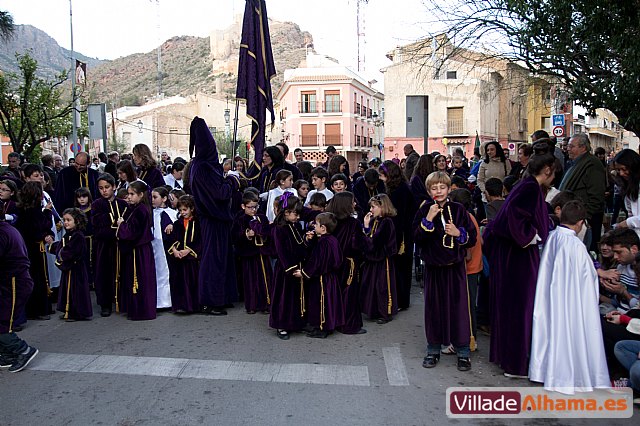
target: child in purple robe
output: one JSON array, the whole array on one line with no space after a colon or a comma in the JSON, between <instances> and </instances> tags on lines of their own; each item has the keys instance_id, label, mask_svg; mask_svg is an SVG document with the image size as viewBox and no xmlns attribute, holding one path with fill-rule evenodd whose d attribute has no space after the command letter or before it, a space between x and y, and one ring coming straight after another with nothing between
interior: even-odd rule
<instances>
[{"instance_id":1,"label":"child in purple robe","mask_svg":"<svg viewBox=\"0 0 640 426\"><path fill-rule=\"evenodd\" d=\"M56 265L62 272L60 289L58 293L57 310L64 313L59 318L67 321L90 320L93 314L89 286L87 268L85 261L86 255L86 244L85 237L82 231L87 225L87 217L77 208L65 209L62 219L66 233L61 241L55 242L49 246L49 251L56 256Z\"/></svg>"},{"instance_id":2,"label":"child in purple robe","mask_svg":"<svg viewBox=\"0 0 640 426\"><path fill-rule=\"evenodd\" d=\"M31 347L15 333L17 316L22 312L33 287L33 282L29 273L29 266L30 262L24 240L16 229L0 218L0 368L8 368L10 372L18 372L25 368L38 352L36 348ZM0 200L0 210L4 205Z\"/></svg>"},{"instance_id":3,"label":"child in purple robe","mask_svg":"<svg viewBox=\"0 0 640 426\"><path fill-rule=\"evenodd\" d=\"M384 324L390 321L397 312L396 278L393 257L397 252L396 235L392 218L397 214L387 194L379 194L372 197L369 202L370 210L364 217L364 229L367 236L364 256L365 260L362 272L362 279L361 298L362 310L371 320L377 320L377 324Z\"/></svg>"},{"instance_id":4,"label":"child in purple robe","mask_svg":"<svg viewBox=\"0 0 640 426\"><path fill-rule=\"evenodd\" d=\"M151 243L153 236L151 232L152 220L150 205L148 199L148 186L143 182L136 181L131 183L128 188L128 208L124 215L117 220L116 234L122 255L121 259L122 263L121 276L123 294L129 320L148 320L156 318L157 285L156 281L155 264Z\"/></svg>"},{"instance_id":5,"label":"child in purple robe","mask_svg":"<svg viewBox=\"0 0 640 426\"><path fill-rule=\"evenodd\" d=\"M179 314L191 313L201 311L198 296L198 285L200 265L200 256L202 248L200 226L196 216L195 202L193 196L183 195L177 202L179 217L172 225L171 238L174 242L167 251L171 257L171 264L174 270L170 278L172 310Z\"/></svg>"},{"instance_id":6,"label":"child in purple robe","mask_svg":"<svg viewBox=\"0 0 640 426\"><path fill-rule=\"evenodd\" d=\"M18 199L18 189L16 184L11 180L0 180L0 200L4 204L0 211L1 219L13 225L17 222L18 216L18 209L17 205Z\"/></svg>"},{"instance_id":7,"label":"child in purple robe","mask_svg":"<svg viewBox=\"0 0 640 426\"><path fill-rule=\"evenodd\" d=\"M87 222L83 230L83 234L85 238L86 248L87 246L86 255L84 260L87 265L88 283L91 288L94 284L94 273L95 257L93 235L93 228L91 224L91 216L92 198L91 193L88 188L84 187L76 189L75 194L74 207L78 208L85 215Z\"/></svg>"},{"instance_id":8,"label":"child in purple robe","mask_svg":"<svg viewBox=\"0 0 640 426\"><path fill-rule=\"evenodd\" d=\"M49 298L51 291L49 284L48 266L45 245L53 242L52 219L52 203L48 203L43 210L42 206L43 192L41 183L33 181L24 184L20 192L20 199L18 220L16 226L24 239L31 264L29 271L35 285L26 306L27 317L31 319L50 320L51 304Z\"/></svg>"},{"instance_id":9,"label":"child in purple robe","mask_svg":"<svg viewBox=\"0 0 640 426\"><path fill-rule=\"evenodd\" d=\"M259 198L252 192L244 192L241 206L244 211L235 218L232 232L236 253L240 260L244 292L245 309L248 314L254 314L258 311L268 312L270 303L272 271L270 260L265 252L267 241L271 231L268 219L264 214L257 213Z\"/></svg>"},{"instance_id":10,"label":"child in purple robe","mask_svg":"<svg viewBox=\"0 0 640 426\"><path fill-rule=\"evenodd\" d=\"M328 211L334 214L337 220L337 227L332 233L338 241L343 256L339 274L339 281L342 294L342 302L344 314L344 324L336 329L344 334L362 334L367 332L362 328L363 324L360 303L360 267L362 263L362 249L367 246L367 237L364 233L355 211L356 204L354 196L350 191L335 194L328 207Z\"/></svg>"},{"instance_id":11,"label":"child in purple robe","mask_svg":"<svg viewBox=\"0 0 640 426\"><path fill-rule=\"evenodd\" d=\"M277 260L274 268L273 283L273 292L271 297L270 326L277 330L277 336L284 340L289 340L289 332L301 330L305 325L305 291L304 280L293 275L294 271L301 268L305 256L307 245L301 228L298 222L302 206L301 201L295 196L290 193L286 193L281 196L276 205L277 214L272 232L272 236L277 256Z\"/></svg>"},{"instance_id":12,"label":"child in purple robe","mask_svg":"<svg viewBox=\"0 0 640 426\"><path fill-rule=\"evenodd\" d=\"M310 281L309 292L306 300L308 307L307 318L313 329L307 336L314 338L325 338L344 322L344 316L339 281L339 272L342 261L342 255L338 240L330 234L336 229L337 221L333 213L321 213L316 217L314 231L307 234L307 241L313 241L317 235L318 239L315 243L309 257L305 262L303 267L294 271L293 276L297 278L303 278Z\"/></svg>"},{"instance_id":13,"label":"child in purple robe","mask_svg":"<svg viewBox=\"0 0 640 426\"><path fill-rule=\"evenodd\" d=\"M120 302L122 298L122 293L120 287L120 276L121 258L116 236L117 220L124 215L127 208L126 202L115 197L115 179L109 174L102 174L98 179L97 184L100 198L93 202L90 217L94 233L95 243L95 287L97 303L101 306L101 317L107 317L111 315L114 302L116 306L116 312L120 312Z\"/></svg>"},{"instance_id":14,"label":"child in purple robe","mask_svg":"<svg viewBox=\"0 0 640 426\"><path fill-rule=\"evenodd\" d=\"M417 212L413 223L415 242L421 250L421 256L426 265L424 275L425 313L425 328L427 340L427 354L423 361L423 367L430 368L435 367L439 361L441 344L452 344L458 356L457 367L459 371L467 371L471 369L470 359L471 315L466 274L466 249L476 244L476 231L465 208L461 204L450 201L448 197L451 189L451 180L448 174L440 171L431 173L427 178L425 184L434 202L424 202Z\"/></svg>"}]
</instances>

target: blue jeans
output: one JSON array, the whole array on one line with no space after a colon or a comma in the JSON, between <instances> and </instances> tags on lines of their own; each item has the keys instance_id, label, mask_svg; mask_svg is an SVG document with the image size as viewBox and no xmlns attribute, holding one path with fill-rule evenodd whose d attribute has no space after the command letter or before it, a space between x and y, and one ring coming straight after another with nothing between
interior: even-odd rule
<instances>
[{"instance_id":1,"label":"blue jeans","mask_svg":"<svg viewBox=\"0 0 640 426\"><path fill-rule=\"evenodd\" d=\"M617 359L629 372L629 376L630 386L637 391L640 391L640 359L638 358L640 351L640 341L628 340L623 340L615 344L614 352Z\"/></svg>"}]
</instances>

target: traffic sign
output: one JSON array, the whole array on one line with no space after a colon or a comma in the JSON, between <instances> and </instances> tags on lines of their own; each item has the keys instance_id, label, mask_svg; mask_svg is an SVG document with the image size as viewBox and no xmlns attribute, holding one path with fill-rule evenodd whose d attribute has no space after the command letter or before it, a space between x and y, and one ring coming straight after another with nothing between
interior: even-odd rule
<instances>
[{"instance_id":1,"label":"traffic sign","mask_svg":"<svg viewBox=\"0 0 640 426\"><path fill-rule=\"evenodd\" d=\"M556 126L553 128L553 132L552 132L555 137L563 137L564 135L564 127L562 126Z\"/></svg>"},{"instance_id":2,"label":"traffic sign","mask_svg":"<svg viewBox=\"0 0 640 426\"><path fill-rule=\"evenodd\" d=\"M71 151L75 154L82 151L82 145L78 142L74 143L72 143L70 147Z\"/></svg>"},{"instance_id":3,"label":"traffic sign","mask_svg":"<svg viewBox=\"0 0 640 426\"><path fill-rule=\"evenodd\" d=\"M564 127L565 125L565 118L564 114L556 114L552 115L552 123L554 127L556 126L560 126Z\"/></svg>"}]
</instances>

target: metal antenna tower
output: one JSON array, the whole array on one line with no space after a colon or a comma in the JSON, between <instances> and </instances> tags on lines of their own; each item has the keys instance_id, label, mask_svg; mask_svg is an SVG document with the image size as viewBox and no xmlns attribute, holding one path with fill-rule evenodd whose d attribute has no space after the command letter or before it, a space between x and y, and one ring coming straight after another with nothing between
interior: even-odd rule
<instances>
[{"instance_id":1,"label":"metal antenna tower","mask_svg":"<svg viewBox=\"0 0 640 426\"><path fill-rule=\"evenodd\" d=\"M364 69L365 58L364 45L366 44L365 33L365 24L364 11L361 7L361 3L364 5L368 4L369 0L356 0L357 8L357 68L358 72ZM361 53L361 44L362 46L362 56Z\"/></svg>"}]
</instances>

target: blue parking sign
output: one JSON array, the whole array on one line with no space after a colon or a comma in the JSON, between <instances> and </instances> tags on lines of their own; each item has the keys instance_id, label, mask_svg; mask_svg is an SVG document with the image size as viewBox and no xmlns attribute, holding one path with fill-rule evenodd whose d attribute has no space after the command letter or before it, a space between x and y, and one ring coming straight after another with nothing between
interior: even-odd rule
<instances>
[{"instance_id":1,"label":"blue parking sign","mask_svg":"<svg viewBox=\"0 0 640 426\"><path fill-rule=\"evenodd\" d=\"M565 118L564 114L555 114L553 115L552 116L552 120L553 126L565 126Z\"/></svg>"}]
</instances>

